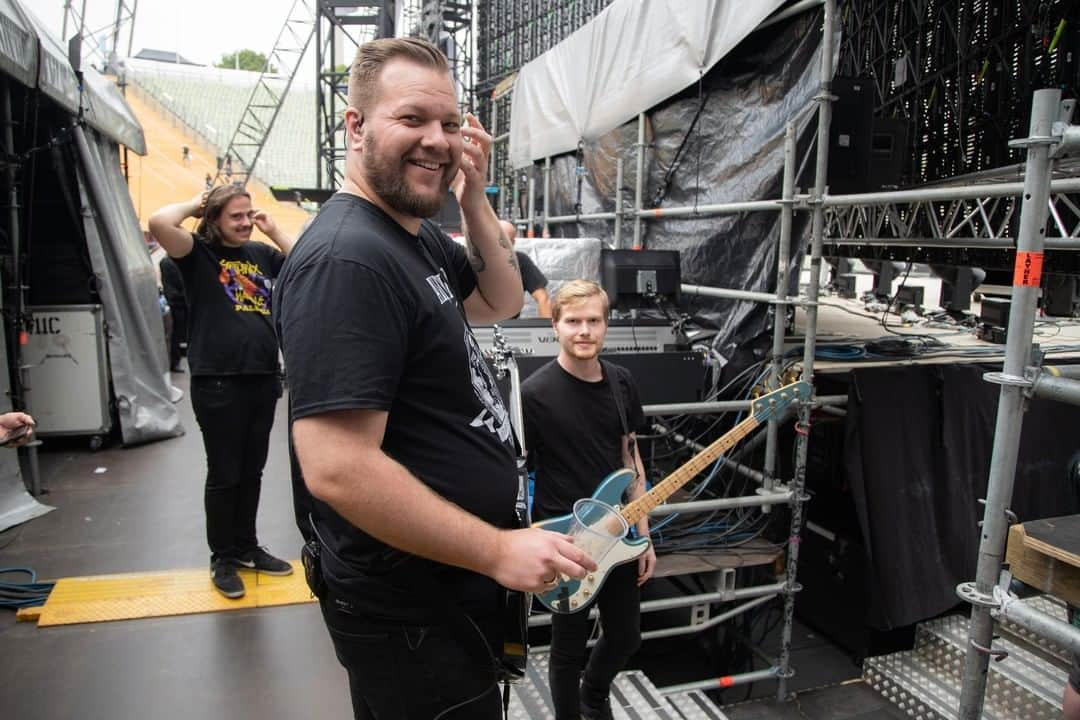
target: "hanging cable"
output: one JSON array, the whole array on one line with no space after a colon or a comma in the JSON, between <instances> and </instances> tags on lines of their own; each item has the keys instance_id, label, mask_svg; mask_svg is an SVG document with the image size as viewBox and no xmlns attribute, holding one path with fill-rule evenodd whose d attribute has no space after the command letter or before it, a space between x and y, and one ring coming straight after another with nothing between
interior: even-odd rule
<instances>
[{"instance_id":1,"label":"hanging cable","mask_svg":"<svg viewBox=\"0 0 1080 720\"><path fill-rule=\"evenodd\" d=\"M689 139L695 128L704 110L709 98L703 91L703 74L699 73L698 90L698 96L699 104L694 116L686 131L666 172L659 186L653 199L653 206L658 208L669 190L675 174L679 169L683 155ZM697 182L700 183L700 168L701 148L699 144L698 153ZM695 209L697 204L697 196L695 192Z\"/></svg>"}]
</instances>

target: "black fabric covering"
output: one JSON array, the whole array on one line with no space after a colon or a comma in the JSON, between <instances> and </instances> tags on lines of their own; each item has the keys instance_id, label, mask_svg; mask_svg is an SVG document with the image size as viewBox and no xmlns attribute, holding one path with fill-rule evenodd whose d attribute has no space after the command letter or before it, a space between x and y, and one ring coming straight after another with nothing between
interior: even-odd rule
<instances>
[{"instance_id":1,"label":"black fabric covering","mask_svg":"<svg viewBox=\"0 0 1080 720\"><path fill-rule=\"evenodd\" d=\"M882 631L904 626L938 615L957 604L956 584L974 579L979 541L978 527L989 474L999 389L981 378L987 367L972 365L929 365L898 368L855 369L850 376L844 471L851 489L867 555L867 624ZM1034 399L1024 417L1012 506L1020 521L1078 512L1076 492L1066 481L1068 462L1080 441L1065 429L1080 427L1080 408Z\"/></svg>"}]
</instances>

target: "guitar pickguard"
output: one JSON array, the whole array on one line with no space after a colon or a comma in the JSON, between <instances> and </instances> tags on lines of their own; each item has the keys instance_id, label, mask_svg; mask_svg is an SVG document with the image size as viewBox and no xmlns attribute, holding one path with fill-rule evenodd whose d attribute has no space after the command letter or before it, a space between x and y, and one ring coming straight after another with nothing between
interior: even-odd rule
<instances>
[{"instance_id":1,"label":"guitar pickguard","mask_svg":"<svg viewBox=\"0 0 1080 720\"><path fill-rule=\"evenodd\" d=\"M571 578L562 581L552 590L536 595L542 604L552 612L564 614L580 611L591 605L611 570L619 565L635 560L647 550L650 541L646 538L624 538L599 562L597 570L580 580ZM627 469L621 469L608 475L593 494L593 498L615 507L620 506L626 489L634 478L634 473ZM562 533L568 531L572 518L571 514L537 522L535 527Z\"/></svg>"}]
</instances>

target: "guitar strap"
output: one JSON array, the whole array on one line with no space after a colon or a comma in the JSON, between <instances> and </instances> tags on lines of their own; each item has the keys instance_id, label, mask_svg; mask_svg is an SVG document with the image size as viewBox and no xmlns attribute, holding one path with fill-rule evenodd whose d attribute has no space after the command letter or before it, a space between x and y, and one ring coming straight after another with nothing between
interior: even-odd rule
<instances>
[{"instance_id":1,"label":"guitar strap","mask_svg":"<svg viewBox=\"0 0 1080 720\"><path fill-rule=\"evenodd\" d=\"M600 362L615 403L624 436L628 439L628 449L630 454L631 460L634 460L636 453L636 441L632 436L628 424L627 416L620 392L617 387L616 376L616 370L614 366L601 358ZM635 480L637 473L636 462L631 469L635 472Z\"/></svg>"}]
</instances>

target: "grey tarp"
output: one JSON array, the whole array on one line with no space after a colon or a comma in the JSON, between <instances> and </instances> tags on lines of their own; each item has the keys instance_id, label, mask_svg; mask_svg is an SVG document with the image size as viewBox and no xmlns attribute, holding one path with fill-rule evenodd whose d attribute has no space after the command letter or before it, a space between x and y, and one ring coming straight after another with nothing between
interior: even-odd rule
<instances>
[{"instance_id":1,"label":"grey tarp","mask_svg":"<svg viewBox=\"0 0 1080 720\"><path fill-rule=\"evenodd\" d=\"M40 503L29 494L21 474L18 451L0 448L0 532L14 526L46 514L56 508ZM12 410L6 343L0 342L0 413L7 412Z\"/></svg>"},{"instance_id":2,"label":"grey tarp","mask_svg":"<svg viewBox=\"0 0 1080 720\"><path fill-rule=\"evenodd\" d=\"M812 118L806 111L820 85L821 12L809 12L749 36L725 57L695 86L647 112L647 153L643 204L647 209L735 202L780 197L785 125L792 120L801 137L808 137ZM779 213L756 212L731 215L649 219L643 223L645 244L652 249L673 249L681 251L683 283L762 291L775 290L776 241L779 233ZM623 207L633 208L637 125L634 121L582 146L581 156L564 155L552 160L550 215L573 215L577 204L581 214L613 211L615 201L616 159L624 159L624 186L617 189ZM729 359L756 338L761 338L770 325L768 306L757 303L693 299L687 307L703 321L719 330L714 347ZM552 235L612 238L612 223L606 220L551 226ZM792 267L799 267L807 224L807 213L795 214ZM628 247L634 223L622 223L622 243ZM796 181L805 189L812 181L812 162L809 171ZM806 157L804 142L797 157ZM793 288L799 273L790 274Z\"/></svg>"},{"instance_id":3,"label":"grey tarp","mask_svg":"<svg viewBox=\"0 0 1080 720\"><path fill-rule=\"evenodd\" d=\"M121 174L117 146L94 131L76 127L75 135L80 163L78 172L86 241L108 327L108 350L111 375L124 444L131 444L182 434L178 412L170 401L166 376L168 366L155 276L125 180Z\"/></svg>"},{"instance_id":4,"label":"grey tarp","mask_svg":"<svg viewBox=\"0 0 1080 720\"><path fill-rule=\"evenodd\" d=\"M38 67L37 56L37 38L19 4L11 0L0 0L0 71L16 80L21 84L28 87L35 87Z\"/></svg>"},{"instance_id":5,"label":"grey tarp","mask_svg":"<svg viewBox=\"0 0 1080 720\"><path fill-rule=\"evenodd\" d=\"M142 128L124 101L119 89L89 65L83 69L83 95L81 99L79 81L68 60L67 49L26 6L14 0L0 0L0 69L28 87L35 87L75 116L79 112L81 100L86 122L101 133L141 155L147 154Z\"/></svg>"}]
</instances>

